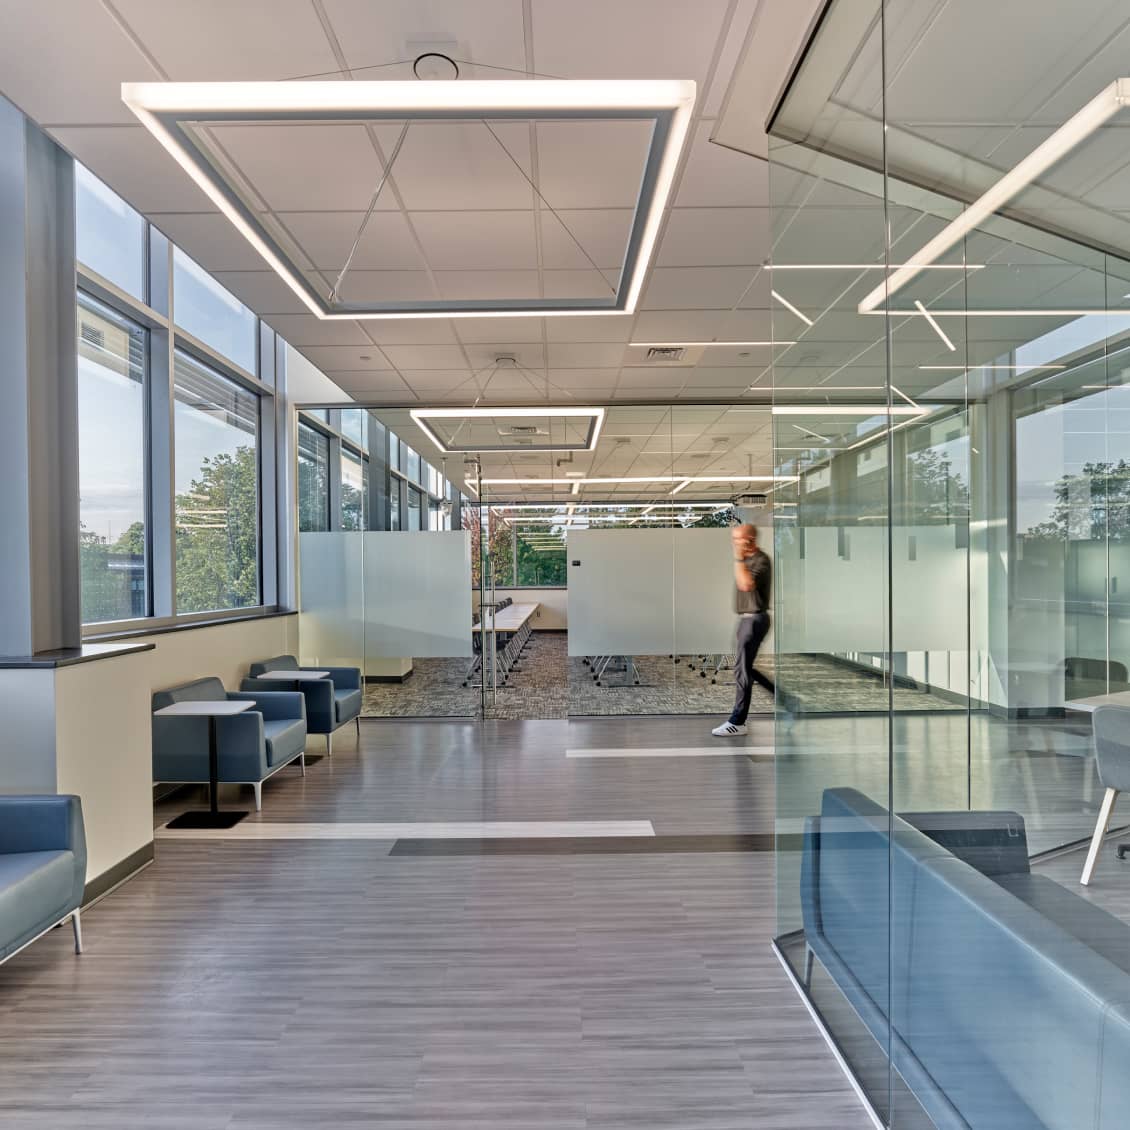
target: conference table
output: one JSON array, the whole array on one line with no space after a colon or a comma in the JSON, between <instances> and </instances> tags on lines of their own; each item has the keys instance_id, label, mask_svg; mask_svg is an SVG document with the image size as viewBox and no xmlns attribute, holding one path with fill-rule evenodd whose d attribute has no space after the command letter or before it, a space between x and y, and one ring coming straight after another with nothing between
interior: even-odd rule
<instances>
[{"instance_id":1,"label":"conference table","mask_svg":"<svg viewBox=\"0 0 1130 1130\"><path fill-rule=\"evenodd\" d=\"M513 603L486 617L476 621L472 627L473 637L485 631L489 638L484 647L491 655L494 678L488 682L484 653L476 654L465 674L462 685L468 686L471 678L481 668L488 686L506 683L510 673L515 667L531 632L530 621L538 612L540 603ZM498 649L495 641L500 634L509 637L502 649Z\"/></svg>"},{"instance_id":2,"label":"conference table","mask_svg":"<svg viewBox=\"0 0 1130 1130\"><path fill-rule=\"evenodd\" d=\"M1092 714L1097 707L1109 705L1121 706L1130 708L1130 691L1123 691L1087 697L1075 700L1068 700L1064 705L1068 709Z\"/></svg>"}]
</instances>

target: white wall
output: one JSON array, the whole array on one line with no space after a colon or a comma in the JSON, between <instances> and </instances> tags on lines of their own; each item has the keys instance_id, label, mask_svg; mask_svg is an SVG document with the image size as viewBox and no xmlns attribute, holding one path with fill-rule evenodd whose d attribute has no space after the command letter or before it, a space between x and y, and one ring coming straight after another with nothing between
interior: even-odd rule
<instances>
[{"instance_id":1,"label":"white wall","mask_svg":"<svg viewBox=\"0 0 1130 1130\"><path fill-rule=\"evenodd\" d=\"M564 588L496 588L498 598L510 597L514 603L539 603L539 610L531 624L532 630L563 630L568 628L568 590ZM478 603L476 591L475 596L476 608Z\"/></svg>"}]
</instances>

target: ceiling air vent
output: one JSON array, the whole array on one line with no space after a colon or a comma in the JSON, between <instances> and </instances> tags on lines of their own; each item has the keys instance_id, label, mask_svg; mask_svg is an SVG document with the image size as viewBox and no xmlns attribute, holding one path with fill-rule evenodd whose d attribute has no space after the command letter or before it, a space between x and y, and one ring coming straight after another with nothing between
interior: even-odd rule
<instances>
[{"instance_id":1,"label":"ceiling air vent","mask_svg":"<svg viewBox=\"0 0 1130 1130\"><path fill-rule=\"evenodd\" d=\"M105 335L103 331L84 321L81 324L81 336L83 340L99 348L104 348L105 344Z\"/></svg>"},{"instance_id":2,"label":"ceiling air vent","mask_svg":"<svg viewBox=\"0 0 1130 1130\"><path fill-rule=\"evenodd\" d=\"M513 435L537 435L539 430L537 425L511 425L508 432Z\"/></svg>"},{"instance_id":3,"label":"ceiling air vent","mask_svg":"<svg viewBox=\"0 0 1130 1130\"><path fill-rule=\"evenodd\" d=\"M681 346L653 346L648 348L646 356L647 361L653 363L664 363L681 362L684 358L686 348Z\"/></svg>"}]
</instances>

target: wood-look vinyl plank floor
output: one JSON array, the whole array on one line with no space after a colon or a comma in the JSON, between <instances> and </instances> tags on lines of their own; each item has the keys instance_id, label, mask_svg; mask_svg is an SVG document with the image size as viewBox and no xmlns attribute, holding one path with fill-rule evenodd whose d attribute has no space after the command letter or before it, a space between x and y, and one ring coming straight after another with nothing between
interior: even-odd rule
<instances>
[{"instance_id":1,"label":"wood-look vinyl plank floor","mask_svg":"<svg viewBox=\"0 0 1130 1130\"><path fill-rule=\"evenodd\" d=\"M74 957L66 932L57 930L0 969L0 1125L6 1130L280 1130L349 1127L541 1130L644 1127L862 1130L867 1120L768 947L775 920L773 855L765 851L431 856L392 855L387 842L362 840L161 841L155 864L86 913L86 954ZM341 740L333 759L265 790L263 820L654 819L704 832L724 825L771 829L772 767L717 758L570 761L566 748L608 747L615 736L608 728L466 732L455 727L384 723L364 726L360 749ZM690 739L667 719L665 731L642 726L630 736L648 746ZM159 822L197 797L162 804Z\"/></svg>"}]
</instances>

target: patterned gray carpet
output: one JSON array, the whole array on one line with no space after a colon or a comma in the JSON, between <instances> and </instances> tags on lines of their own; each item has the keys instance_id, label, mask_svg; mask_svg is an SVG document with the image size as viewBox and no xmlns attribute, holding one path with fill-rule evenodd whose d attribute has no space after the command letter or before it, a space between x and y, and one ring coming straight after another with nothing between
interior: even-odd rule
<instances>
[{"instance_id":1,"label":"patterned gray carpet","mask_svg":"<svg viewBox=\"0 0 1130 1130\"><path fill-rule=\"evenodd\" d=\"M554 719L575 716L611 716L656 714L727 715L733 704L733 687L731 671L723 667L712 684L713 667L702 677L699 663L689 663L685 656L675 665L668 657L646 656L635 658L639 683L610 668L596 685L591 668L579 657L568 657L565 632L534 632L520 662L507 684L498 688L495 705L488 707L488 717L503 719ZM476 717L480 708L480 689L462 686L467 659L417 659L412 674L403 684L370 684L365 690L365 717ZM879 679L824 658L813 656L789 656L782 669L784 686L794 693L803 712L886 711L888 692ZM895 710L958 710L952 703L920 690L895 688ZM773 710L772 696L755 686L752 711L766 714ZM757 665L772 677L773 655L765 655Z\"/></svg>"}]
</instances>

